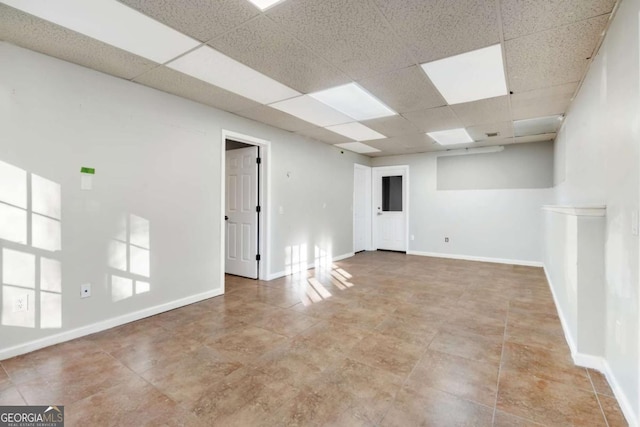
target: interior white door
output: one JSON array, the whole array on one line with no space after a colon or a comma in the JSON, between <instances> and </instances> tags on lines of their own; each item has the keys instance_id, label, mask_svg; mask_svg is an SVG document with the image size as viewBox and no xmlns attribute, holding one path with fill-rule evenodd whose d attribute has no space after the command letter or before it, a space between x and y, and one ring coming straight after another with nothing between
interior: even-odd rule
<instances>
[{"instance_id":1,"label":"interior white door","mask_svg":"<svg viewBox=\"0 0 640 427\"><path fill-rule=\"evenodd\" d=\"M406 224L407 219L406 182L408 174L404 168L396 168L383 167L373 168L374 190L374 219L375 243L376 249L380 249L400 251L406 251Z\"/></svg>"},{"instance_id":2,"label":"interior white door","mask_svg":"<svg viewBox=\"0 0 640 427\"><path fill-rule=\"evenodd\" d=\"M354 199L353 203L354 215L354 252L358 252L371 249L371 168L363 165L354 164Z\"/></svg>"},{"instance_id":3,"label":"interior white door","mask_svg":"<svg viewBox=\"0 0 640 427\"><path fill-rule=\"evenodd\" d=\"M258 146L243 148L226 151L226 169L225 220L226 224L225 243L225 272L231 274L258 279L258 262L256 258L258 246L258 166L256 160L258 156Z\"/></svg>"}]
</instances>

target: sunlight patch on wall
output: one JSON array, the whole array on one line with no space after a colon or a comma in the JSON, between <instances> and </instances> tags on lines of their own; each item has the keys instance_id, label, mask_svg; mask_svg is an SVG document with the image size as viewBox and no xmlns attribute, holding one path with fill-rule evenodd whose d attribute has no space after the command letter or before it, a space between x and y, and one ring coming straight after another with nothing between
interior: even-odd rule
<instances>
[{"instance_id":1,"label":"sunlight patch on wall","mask_svg":"<svg viewBox=\"0 0 640 427\"><path fill-rule=\"evenodd\" d=\"M308 265L307 244L303 243L305 244L293 245L285 247L285 274L288 275L305 271L308 269Z\"/></svg>"},{"instance_id":2,"label":"sunlight patch on wall","mask_svg":"<svg viewBox=\"0 0 640 427\"><path fill-rule=\"evenodd\" d=\"M147 219L131 214L121 218L116 233L116 237L109 242L108 257L107 261L109 267L120 272L111 274L111 293L113 302L121 301L150 291L151 287L149 280L150 274L150 223Z\"/></svg>"},{"instance_id":3,"label":"sunlight patch on wall","mask_svg":"<svg viewBox=\"0 0 640 427\"><path fill-rule=\"evenodd\" d=\"M314 266L316 270L331 270L333 263L333 259L332 255L331 246L325 249L318 247L320 246L315 246L314 252L315 256Z\"/></svg>"},{"instance_id":4,"label":"sunlight patch on wall","mask_svg":"<svg viewBox=\"0 0 640 427\"><path fill-rule=\"evenodd\" d=\"M41 328L62 328L62 267L59 258L62 247L61 222L61 186L57 183L4 162L0 161L0 245L2 249L1 275L2 281L2 325L33 328L37 325Z\"/></svg>"}]
</instances>

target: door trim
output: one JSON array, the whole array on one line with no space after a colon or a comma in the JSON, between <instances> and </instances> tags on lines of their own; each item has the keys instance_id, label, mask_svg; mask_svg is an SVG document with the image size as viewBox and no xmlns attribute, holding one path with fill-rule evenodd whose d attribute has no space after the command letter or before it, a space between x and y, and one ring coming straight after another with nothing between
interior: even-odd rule
<instances>
[{"instance_id":1,"label":"door trim","mask_svg":"<svg viewBox=\"0 0 640 427\"><path fill-rule=\"evenodd\" d=\"M404 235L405 241L405 252L410 253L409 241L410 206L410 170L409 165L395 165L393 166L388 166L372 167L372 178L371 182L372 188L372 195L371 199L372 203L371 208L372 234L372 246L373 250L377 250L377 227L375 203L375 199L374 195L375 189L375 179L376 171L395 170L401 169L403 176L403 209L405 213L405 231Z\"/></svg>"},{"instance_id":2,"label":"door trim","mask_svg":"<svg viewBox=\"0 0 640 427\"><path fill-rule=\"evenodd\" d=\"M271 198L271 186L269 169L270 165L271 145L270 141L243 134L233 131L222 129L221 133L220 164L220 229L220 282L222 285L223 294L225 291L225 219L226 161L226 140L229 139L260 147L260 151L261 161L259 173L259 185L258 189L259 195L259 202L261 209L259 220L259 228L258 237L259 241L258 252L261 256L258 272L258 280L267 280L268 274L270 239L270 228L269 202Z\"/></svg>"}]
</instances>

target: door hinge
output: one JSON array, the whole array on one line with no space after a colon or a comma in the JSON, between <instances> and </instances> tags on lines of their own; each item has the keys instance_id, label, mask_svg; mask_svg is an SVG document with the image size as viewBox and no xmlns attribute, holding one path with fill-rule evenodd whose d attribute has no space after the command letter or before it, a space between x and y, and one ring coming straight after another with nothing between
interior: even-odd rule
<instances>
[{"instance_id":1,"label":"door hinge","mask_svg":"<svg viewBox=\"0 0 640 427\"><path fill-rule=\"evenodd\" d=\"M260 206L256 206L256 212L260 213L261 212L261 208Z\"/></svg>"},{"instance_id":2,"label":"door hinge","mask_svg":"<svg viewBox=\"0 0 640 427\"><path fill-rule=\"evenodd\" d=\"M261 158L259 157L256 158L256 163L259 164L261 164Z\"/></svg>"},{"instance_id":3,"label":"door hinge","mask_svg":"<svg viewBox=\"0 0 640 427\"><path fill-rule=\"evenodd\" d=\"M261 258L260 254L257 254L256 257L256 261L260 261L261 259Z\"/></svg>"}]
</instances>

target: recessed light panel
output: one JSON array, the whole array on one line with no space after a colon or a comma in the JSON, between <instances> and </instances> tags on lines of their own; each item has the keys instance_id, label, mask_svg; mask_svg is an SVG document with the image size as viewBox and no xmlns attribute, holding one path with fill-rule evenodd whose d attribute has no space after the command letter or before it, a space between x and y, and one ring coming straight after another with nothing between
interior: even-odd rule
<instances>
[{"instance_id":1,"label":"recessed light panel","mask_svg":"<svg viewBox=\"0 0 640 427\"><path fill-rule=\"evenodd\" d=\"M303 95L295 98L289 99L272 104L269 106L284 112L316 125L323 127L350 122L352 119L328 106L307 95Z\"/></svg>"},{"instance_id":2,"label":"recessed light panel","mask_svg":"<svg viewBox=\"0 0 640 427\"><path fill-rule=\"evenodd\" d=\"M467 132L463 127L458 129L454 129L435 132L430 132L426 134L434 140L439 144L444 146L449 145L453 145L474 142Z\"/></svg>"},{"instance_id":3,"label":"recessed light panel","mask_svg":"<svg viewBox=\"0 0 640 427\"><path fill-rule=\"evenodd\" d=\"M343 85L310 94L310 96L349 116L358 121L372 119L382 117L396 115L394 111L355 83Z\"/></svg>"},{"instance_id":4,"label":"recessed light panel","mask_svg":"<svg viewBox=\"0 0 640 427\"><path fill-rule=\"evenodd\" d=\"M379 133L358 122L344 124L326 127L326 129L336 133L340 134L356 141L363 141L381 139L386 138L386 136Z\"/></svg>"},{"instance_id":5,"label":"recessed light panel","mask_svg":"<svg viewBox=\"0 0 640 427\"><path fill-rule=\"evenodd\" d=\"M5 4L30 14L129 52L159 63L164 63L197 46L199 42L114 0L1 0Z\"/></svg>"},{"instance_id":6,"label":"recessed light panel","mask_svg":"<svg viewBox=\"0 0 640 427\"><path fill-rule=\"evenodd\" d=\"M516 137L544 134L555 133L562 122L562 115L553 115L544 117L514 121L514 129Z\"/></svg>"},{"instance_id":7,"label":"recessed light panel","mask_svg":"<svg viewBox=\"0 0 640 427\"><path fill-rule=\"evenodd\" d=\"M284 0L249 0L249 1L261 10L264 11L278 3L282 2Z\"/></svg>"},{"instance_id":8,"label":"recessed light panel","mask_svg":"<svg viewBox=\"0 0 640 427\"><path fill-rule=\"evenodd\" d=\"M168 67L224 89L263 104L267 104L300 95L300 93L217 51L207 46L203 46L167 64Z\"/></svg>"},{"instance_id":9,"label":"recessed light panel","mask_svg":"<svg viewBox=\"0 0 640 427\"><path fill-rule=\"evenodd\" d=\"M506 95L507 91L501 44L488 47L428 63L422 64L422 68L445 99L449 105Z\"/></svg>"},{"instance_id":10,"label":"recessed light panel","mask_svg":"<svg viewBox=\"0 0 640 427\"><path fill-rule=\"evenodd\" d=\"M364 154L378 152L382 151L375 148L359 142L350 142L346 143L336 144L337 147L343 148L357 153Z\"/></svg>"}]
</instances>

